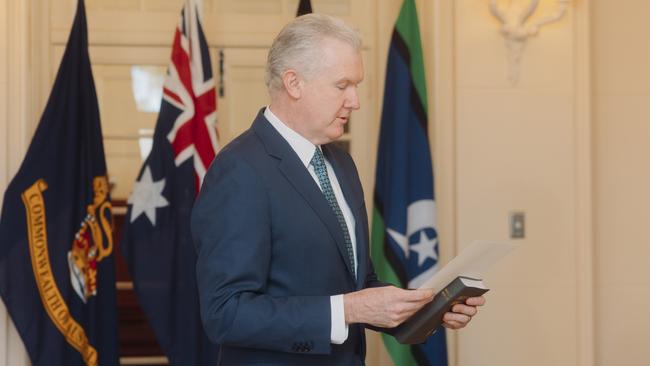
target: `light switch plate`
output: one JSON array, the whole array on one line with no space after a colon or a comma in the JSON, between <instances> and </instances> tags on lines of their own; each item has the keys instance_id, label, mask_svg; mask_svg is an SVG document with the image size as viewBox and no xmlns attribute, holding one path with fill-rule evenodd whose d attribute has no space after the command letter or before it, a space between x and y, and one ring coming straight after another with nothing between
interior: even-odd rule
<instances>
[{"instance_id":1,"label":"light switch plate","mask_svg":"<svg viewBox=\"0 0 650 366\"><path fill-rule=\"evenodd\" d=\"M524 212L519 211L517 212L510 212L510 239L521 239L525 237L525 216Z\"/></svg>"}]
</instances>

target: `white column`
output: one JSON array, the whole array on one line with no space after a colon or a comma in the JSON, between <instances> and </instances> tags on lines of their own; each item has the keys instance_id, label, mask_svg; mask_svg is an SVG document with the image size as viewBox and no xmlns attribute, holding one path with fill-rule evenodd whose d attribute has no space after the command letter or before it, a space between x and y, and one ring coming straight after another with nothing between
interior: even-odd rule
<instances>
[{"instance_id":1,"label":"white column","mask_svg":"<svg viewBox=\"0 0 650 366\"><path fill-rule=\"evenodd\" d=\"M8 33L7 24L7 0L0 0L0 96L0 148L0 186L3 192L6 186L7 140L7 86L7 37ZM8 328L6 311L3 303L0 303L0 366L7 366L7 360Z\"/></svg>"},{"instance_id":2,"label":"white column","mask_svg":"<svg viewBox=\"0 0 650 366\"><path fill-rule=\"evenodd\" d=\"M575 26L575 59L574 92L576 139L575 143L576 155L576 177L574 189L576 196L576 259L577 301L576 305L579 316L577 320L578 339L577 346L577 366L590 366L595 364L595 317L594 288L595 277L594 270L594 258L595 254L594 239L594 183L594 144L594 129L592 113L592 99L591 18L591 0L575 2L574 18Z\"/></svg>"},{"instance_id":3,"label":"white column","mask_svg":"<svg viewBox=\"0 0 650 366\"><path fill-rule=\"evenodd\" d=\"M30 2L22 1L0 0L0 193L0 204L3 198L5 189L21 163L28 141L28 131L31 136L31 123L27 106L28 82L30 80L28 63L30 45L29 36L29 16ZM3 302L0 302L0 366L26 366L30 363L22 342L7 312Z\"/></svg>"}]
</instances>

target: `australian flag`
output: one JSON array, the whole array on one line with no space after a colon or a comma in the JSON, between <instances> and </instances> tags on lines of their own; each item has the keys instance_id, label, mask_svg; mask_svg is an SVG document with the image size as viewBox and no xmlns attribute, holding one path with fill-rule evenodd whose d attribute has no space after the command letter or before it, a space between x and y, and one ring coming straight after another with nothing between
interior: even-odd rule
<instances>
[{"instance_id":1,"label":"australian flag","mask_svg":"<svg viewBox=\"0 0 650 366\"><path fill-rule=\"evenodd\" d=\"M432 166L428 137L427 98L426 83L415 0L405 0L398 16L389 49L377 161L372 234L372 256L376 271L381 279L402 287L417 288L438 269L438 237L436 227L436 207ZM439 329L424 345L405 346L398 344L394 338L384 335L384 343L396 365L433 365L440 366L447 365L446 341L444 329Z\"/></svg>"},{"instance_id":2,"label":"australian flag","mask_svg":"<svg viewBox=\"0 0 650 366\"><path fill-rule=\"evenodd\" d=\"M32 363L37 366L118 365L115 283L111 207L98 106L87 46L87 27L83 0L79 0L67 46L48 102L22 165L5 192L0 223L0 294L23 341Z\"/></svg>"},{"instance_id":3,"label":"australian flag","mask_svg":"<svg viewBox=\"0 0 650 366\"><path fill-rule=\"evenodd\" d=\"M217 149L216 110L216 94L206 39L201 26L200 15L201 4L193 0L187 0L174 35L171 58L165 81L160 111L154 133L152 150L142 167L130 198L125 224L122 246L134 284L135 292L162 349L172 365L214 365L218 358L218 346L210 343L204 332L200 318L195 270L196 256L190 234L190 214L197 193L206 171L215 156Z\"/></svg>"}]
</instances>

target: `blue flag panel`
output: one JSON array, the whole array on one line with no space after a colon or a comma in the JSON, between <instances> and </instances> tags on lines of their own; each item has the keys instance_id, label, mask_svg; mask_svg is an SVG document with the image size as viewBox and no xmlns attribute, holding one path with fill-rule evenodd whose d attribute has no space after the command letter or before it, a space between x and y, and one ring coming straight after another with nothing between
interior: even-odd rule
<instances>
[{"instance_id":1,"label":"blue flag panel","mask_svg":"<svg viewBox=\"0 0 650 366\"><path fill-rule=\"evenodd\" d=\"M382 280L393 280L403 287L417 288L437 271L439 251L433 173L428 136L427 101L422 55L416 9L414 0L405 0L398 18L389 49L377 160L375 194L374 198L375 210L373 225L373 260ZM386 347L397 365L447 365L445 331L441 328L422 345L408 346L399 345L394 339L385 338Z\"/></svg>"},{"instance_id":2,"label":"blue flag panel","mask_svg":"<svg viewBox=\"0 0 650 366\"><path fill-rule=\"evenodd\" d=\"M61 366L82 365L118 365L116 309L111 207L97 100L87 48L87 33L84 2L80 0L66 49L48 102L22 165L5 192L0 223L0 294L23 341L33 365Z\"/></svg>"}]
</instances>

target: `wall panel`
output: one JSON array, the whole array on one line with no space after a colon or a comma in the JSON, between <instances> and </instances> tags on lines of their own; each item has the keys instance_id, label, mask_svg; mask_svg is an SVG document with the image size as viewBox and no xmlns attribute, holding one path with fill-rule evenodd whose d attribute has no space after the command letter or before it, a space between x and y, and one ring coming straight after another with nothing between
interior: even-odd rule
<instances>
[{"instance_id":1,"label":"wall panel","mask_svg":"<svg viewBox=\"0 0 650 366\"><path fill-rule=\"evenodd\" d=\"M593 0L592 25L594 105L595 185L595 224L596 252L595 259L596 281L595 293L596 313L596 364L600 366L619 365L634 366L647 364L645 341L649 337L650 317L642 310L650 306L650 288L646 260L650 255L646 230L650 226L649 203L650 170L648 166L650 127L650 71L647 66L650 61L650 50L644 46L650 28L644 15L650 11L650 3L640 0L628 0L621 2Z\"/></svg>"},{"instance_id":2,"label":"wall panel","mask_svg":"<svg viewBox=\"0 0 650 366\"><path fill-rule=\"evenodd\" d=\"M580 326L577 320L582 309L578 305L581 301L576 290L581 285L576 269L579 262L577 254L582 243L576 242L579 190L576 171L585 161L577 154L578 124L575 101L583 91L575 86L577 64L574 8L559 22L541 29L538 35L529 39L522 54L518 81L512 85L507 78L508 66L505 43L499 31L500 23L490 14L487 1L468 0L454 3L455 111L454 129L455 133L456 245L458 251L475 239L509 240L508 214L513 211L524 211L526 215L526 239L513 240L521 245L518 251L502 262L488 275L487 282L494 290L487 295L488 304L469 328L457 333L458 365L578 365L580 357ZM535 18L552 12L556 3L542 1ZM529 2L513 1L520 8ZM498 2L500 7L509 2Z\"/></svg>"}]
</instances>

